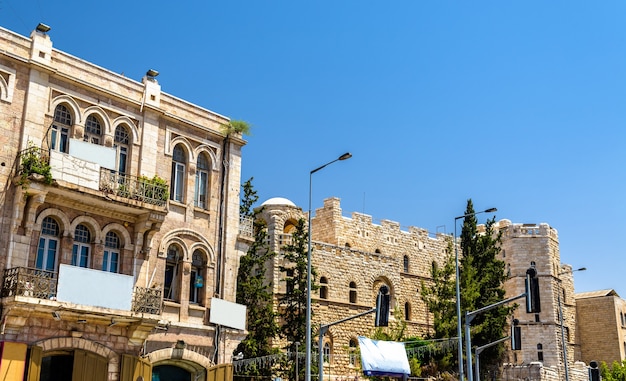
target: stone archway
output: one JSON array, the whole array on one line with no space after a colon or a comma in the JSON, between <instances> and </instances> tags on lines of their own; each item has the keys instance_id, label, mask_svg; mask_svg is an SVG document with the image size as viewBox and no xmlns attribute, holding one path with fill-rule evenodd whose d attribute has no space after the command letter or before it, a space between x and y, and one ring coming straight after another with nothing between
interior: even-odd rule
<instances>
[{"instance_id":1,"label":"stone archway","mask_svg":"<svg viewBox=\"0 0 626 381\"><path fill-rule=\"evenodd\" d=\"M148 357L153 366L153 374L158 371L159 367L174 367L183 369L190 374L191 380L197 380L202 381L206 380L207 373L207 369L214 365L208 357L184 348L166 348L149 353Z\"/></svg>"}]
</instances>

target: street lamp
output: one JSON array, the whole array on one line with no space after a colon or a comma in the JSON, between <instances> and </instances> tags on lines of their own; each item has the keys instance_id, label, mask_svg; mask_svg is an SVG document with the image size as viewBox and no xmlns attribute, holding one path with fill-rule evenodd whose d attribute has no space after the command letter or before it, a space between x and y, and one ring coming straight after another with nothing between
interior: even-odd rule
<instances>
[{"instance_id":1,"label":"street lamp","mask_svg":"<svg viewBox=\"0 0 626 381\"><path fill-rule=\"evenodd\" d=\"M461 320L460 286L459 264L458 247L456 242L457 236L457 221L462 218L474 216L483 213L492 213L497 211L497 208L490 208L485 210L471 213L456 217L454 223L454 236L455 258L455 269L456 277L455 275L456 297L457 323L458 351L459 381L464 381L463 358L462 333Z\"/></svg>"},{"instance_id":2,"label":"street lamp","mask_svg":"<svg viewBox=\"0 0 626 381\"><path fill-rule=\"evenodd\" d=\"M562 345L564 364L565 377L565 381L569 381L568 359L567 352L567 344L565 341L564 325L563 310L562 306L563 302L561 299L561 295L563 288L561 286L557 295L558 305L559 307L560 325L562 340ZM572 273L576 271L585 271L586 269L585 267L581 267L581 268L569 271L570 272L566 271L558 273L559 279L560 281L560 275L568 273Z\"/></svg>"},{"instance_id":3,"label":"street lamp","mask_svg":"<svg viewBox=\"0 0 626 381\"><path fill-rule=\"evenodd\" d=\"M338 158L310 171L309 188L308 223L308 244L307 267L307 294L306 327L305 377L305 381L311 381L311 256L312 252L311 237L312 196L312 175L316 172L337 161L347 160L353 156L348 152L338 157ZM319 348L320 352L323 348ZM322 367L322 364L317 365Z\"/></svg>"}]
</instances>

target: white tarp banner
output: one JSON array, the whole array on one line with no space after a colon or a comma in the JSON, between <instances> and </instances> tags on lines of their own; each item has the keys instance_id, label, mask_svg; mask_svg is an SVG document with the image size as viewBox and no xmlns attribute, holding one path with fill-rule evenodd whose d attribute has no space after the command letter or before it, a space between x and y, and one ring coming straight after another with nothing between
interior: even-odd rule
<instances>
[{"instance_id":1,"label":"white tarp banner","mask_svg":"<svg viewBox=\"0 0 626 381\"><path fill-rule=\"evenodd\" d=\"M374 340L361 336L358 337L361 355L362 367L365 376L385 376L400 377L410 374L410 368L405 348L404 343L398 342Z\"/></svg>"}]
</instances>

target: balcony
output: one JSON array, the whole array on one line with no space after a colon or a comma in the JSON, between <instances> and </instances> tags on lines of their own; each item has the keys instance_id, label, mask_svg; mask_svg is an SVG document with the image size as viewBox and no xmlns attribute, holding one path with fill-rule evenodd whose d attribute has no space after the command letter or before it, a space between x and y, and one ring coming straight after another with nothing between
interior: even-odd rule
<instances>
[{"instance_id":1,"label":"balcony","mask_svg":"<svg viewBox=\"0 0 626 381\"><path fill-rule=\"evenodd\" d=\"M60 278L57 273L43 270L23 267L17 267L5 270L0 295L2 298L9 297L26 297L56 301L57 299ZM161 314L162 304L162 290L135 286L130 297L132 301L129 308L120 308L129 310L135 313L142 313L158 315ZM63 280L68 281L88 277L93 279L93 271L97 271L103 278L109 276L111 279L123 277L121 274L112 274L100 271L84 269L72 266L67 266L63 268L72 270ZM110 306L93 304L88 302L82 305L90 305L106 308ZM75 273L83 273L84 277L77 277ZM119 297L119 293L115 293L115 299L124 299ZM92 295L87 296L94 300L99 299ZM100 288L105 282L94 285ZM74 287L70 283L69 287ZM70 300L73 295L69 295Z\"/></svg>"},{"instance_id":2,"label":"balcony","mask_svg":"<svg viewBox=\"0 0 626 381\"><path fill-rule=\"evenodd\" d=\"M254 222L252 217L246 216L242 214L240 215L239 232L240 236L248 238L254 238Z\"/></svg>"},{"instance_id":3,"label":"balcony","mask_svg":"<svg viewBox=\"0 0 626 381\"><path fill-rule=\"evenodd\" d=\"M137 177L121 173L104 168L100 168L99 189L105 193L132 200L136 200L153 205L160 206L164 206L169 198L168 186L163 180L155 176L151 179L144 176Z\"/></svg>"},{"instance_id":4,"label":"balcony","mask_svg":"<svg viewBox=\"0 0 626 381\"><path fill-rule=\"evenodd\" d=\"M159 177L133 176L108 169L115 167L114 157L109 154L110 148L72 140L73 146L84 147L76 155L33 147L20 151L15 162L13 183L19 187L15 191L25 196L16 198L22 205L18 207L25 211L23 217L32 217L32 213L44 202L56 205L70 206L78 210L87 211L105 217L121 219L130 224L149 222L152 230L158 230L167 212L167 203L169 196L169 187L166 181ZM22 221L19 225L27 228L19 234L26 234L33 221ZM107 160L97 158L102 151ZM93 151L89 157L89 148Z\"/></svg>"}]
</instances>

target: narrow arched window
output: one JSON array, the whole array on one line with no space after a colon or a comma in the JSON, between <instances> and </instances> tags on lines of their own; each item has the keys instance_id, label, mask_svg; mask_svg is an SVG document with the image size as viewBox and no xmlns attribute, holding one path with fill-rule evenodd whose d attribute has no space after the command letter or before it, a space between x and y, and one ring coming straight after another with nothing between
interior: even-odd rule
<instances>
[{"instance_id":1,"label":"narrow arched window","mask_svg":"<svg viewBox=\"0 0 626 381\"><path fill-rule=\"evenodd\" d=\"M39 240L35 265L36 269L51 271L55 271L57 264L57 257L60 231L58 223L51 217L45 217L42 222L41 231Z\"/></svg>"},{"instance_id":2,"label":"narrow arched window","mask_svg":"<svg viewBox=\"0 0 626 381\"><path fill-rule=\"evenodd\" d=\"M405 318L406 321L410 321L411 319L411 306L409 302L405 302L404 308Z\"/></svg>"},{"instance_id":3,"label":"narrow arched window","mask_svg":"<svg viewBox=\"0 0 626 381\"><path fill-rule=\"evenodd\" d=\"M120 240L118 235L114 232L108 232L105 237L105 242L103 256L102 270L115 273L119 272L120 248Z\"/></svg>"},{"instance_id":4,"label":"narrow arched window","mask_svg":"<svg viewBox=\"0 0 626 381\"><path fill-rule=\"evenodd\" d=\"M117 162L116 166L117 170L121 175L127 173L128 158L129 152L130 143L130 139L128 131L123 125L117 125L115 132L114 143L114 147L116 150L116 158Z\"/></svg>"},{"instance_id":5,"label":"narrow arched window","mask_svg":"<svg viewBox=\"0 0 626 381\"><path fill-rule=\"evenodd\" d=\"M67 107L63 105L57 105L55 111L54 122L50 130L50 149L61 152L68 153L70 130L71 126L73 125L72 116Z\"/></svg>"},{"instance_id":6,"label":"narrow arched window","mask_svg":"<svg viewBox=\"0 0 626 381\"><path fill-rule=\"evenodd\" d=\"M189 282L189 301L192 303L198 303L202 305L202 301L203 292L205 285L205 272L206 262L204 254L199 250L195 250L192 256L191 268Z\"/></svg>"},{"instance_id":7,"label":"narrow arched window","mask_svg":"<svg viewBox=\"0 0 626 381\"><path fill-rule=\"evenodd\" d=\"M543 356L543 347L541 343L540 343L538 344L537 345L537 355L538 361L543 362L544 357Z\"/></svg>"},{"instance_id":8,"label":"narrow arched window","mask_svg":"<svg viewBox=\"0 0 626 381\"><path fill-rule=\"evenodd\" d=\"M350 282L349 285L349 299L350 303L357 303L357 290L356 283L354 282Z\"/></svg>"},{"instance_id":9,"label":"narrow arched window","mask_svg":"<svg viewBox=\"0 0 626 381\"><path fill-rule=\"evenodd\" d=\"M180 287L180 271L179 267L182 257L182 249L177 245L173 244L168 247L167 254L164 278L164 299L171 300L178 300Z\"/></svg>"},{"instance_id":10,"label":"narrow arched window","mask_svg":"<svg viewBox=\"0 0 626 381\"><path fill-rule=\"evenodd\" d=\"M324 363L330 363L331 357L331 348L330 343L326 342L323 347L323 359Z\"/></svg>"},{"instance_id":11,"label":"narrow arched window","mask_svg":"<svg viewBox=\"0 0 626 381\"><path fill-rule=\"evenodd\" d=\"M195 194L195 198L194 202L196 207L204 209L208 209L208 196L209 174L209 162L205 154L199 154L196 165L196 177Z\"/></svg>"},{"instance_id":12,"label":"narrow arched window","mask_svg":"<svg viewBox=\"0 0 626 381\"><path fill-rule=\"evenodd\" d=\"M408 273L409 271L409 257L406 255L404 255L403 260L403 268L405 273Z\"/></svg>"},{"instance_id":13,"label":"narrow arched window","mask_svg":"<svg viewBox=\"0 0 626 381\"><path fill-rule=\"evenodd\" d=\"M349 342L349 365L352 366L356 366L358 358L357 351L357 345L358 347L357 339L353 338L351 338Z\"/></svg>"},{"instance_id":14,"label":"narrow arched window","mask_svg":"<svg viewBox=\"0 0 626 381\"><path fill-rule=\"evenodd\" d=\"M174 147L172 159L172 165L171 182L172 190L170 196L171 199L175 201L181 202L185 201L183 196L185 187L184 186L186 170L186 165L187 161L185 152L180 144Z\"/></svg>"},{"instance_id":15,"label":"narrow arched window","mask_svg":"<svg viewBox=\"0 0 626 381\"><path fill-rule=\"evenodd\" d=\"M74 241L72 253L72 265L81 267L88 268L90 264L91 238L91 233L87 227L82 224L76 226L74 233Z\"/></svg>"},{"instance_id":16,"label":"narrow arched window","mask_svg":"<svg viewBox=\"0 0 626 381\"><path fill-rule=\"evenodd\" d=\"M328 281L326 277L321 277L320 280L320 299L328 299Z\"/></svg>"},{"instance_id":17,"label":"narrow arched window","mask_svg":"<svg viewBox=\"0 0 626 381\"><path fill-rule=\"evenodd\" d=\"M100 121L93 115L89 115L86 120L84 133L83 140L90 143L95 144L101 144L102 136L102 129Z\"/></svg>"}]
</instances>

